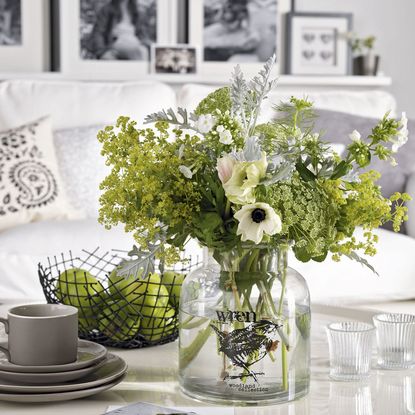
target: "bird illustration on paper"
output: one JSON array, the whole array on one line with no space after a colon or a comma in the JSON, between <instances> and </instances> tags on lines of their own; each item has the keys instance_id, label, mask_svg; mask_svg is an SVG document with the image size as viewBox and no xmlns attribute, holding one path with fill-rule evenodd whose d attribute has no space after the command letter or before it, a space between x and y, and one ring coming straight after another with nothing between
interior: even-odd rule
<instances>
[{"instance_id":1,"label":"bird illustration on paper","mask_svg":"<svg viewBox=\"0 0 415 415\"><path fill-rule=\"evenodd\" d=\"M211 324L212 329L216 332L220 346L219 351L224 353L230 360L232 364L245 370L248 373L242 373L237 377L242 379L250 376L258 383L257 374L251 371L250 367L265 357L268 353L277 349L279 342L279 332L283 325L274 323L266 320L261 320L251 324L243 329L235 329L229 333L219 330L215 325ZM229 376L225 376L225 379Z\"/></svg>"}]
</instances>

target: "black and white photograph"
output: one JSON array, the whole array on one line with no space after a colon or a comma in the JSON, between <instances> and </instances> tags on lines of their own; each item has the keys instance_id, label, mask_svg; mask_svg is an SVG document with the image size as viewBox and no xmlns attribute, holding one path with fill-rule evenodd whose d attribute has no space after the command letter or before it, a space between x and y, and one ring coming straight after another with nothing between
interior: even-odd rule
<instances>
[{"instance_id":1,"label":"black and white photograph","mask_svg":"<svg viewBox=\"0 0 415 415\"><path fill-rule=\"evenodd\" d=\"M87 60L113 60L148 61L150 57L151 44L157 41L157 0L80 0L80 28L81 58Z\"/></svg>"},{"instance_id":2,"label":"black and white photograph","mask_svg":"<svg viewBox=\"0 0 415 415\"><path fill-rule=\"evenodd\" d=\"M203 40L205 61L228 62L264 62L277 51L278 0L204 0Z\"/></svg>"},{"instance_id":3,"label":"black and white photograph","mask_svg":"<svg viewBox=\"0 0 415 415\"><path fill-rule=\"evenodd\" d=\"M336 14L294 13L288 16L288 42L287 47L288 57L287 61L288 65L288 73L298 75L346 75L350 73L351 65L351 60L350 47L348 44L348 35L351 29L352 15L340 13Z\"/></svg>"},{"instance_id":4,"label":"black and white photograph","mask_svg":"<svg viewBox=\"0 0 415 415\"><path fill-rule=\"evenodd\" d=\"M21 45L22 41L21 18L21 0L0 0L0 46L12 46Z\"/></svg>"},{"instance_id":5,"label":"black and white photograph","mask_svg":"<svg viewBox=\"0 0 415 415\"><path fill-rule=\"evenodd\" d=\"M152 72L159 74L196 74L198 67L198 48L187 45L165 46L157 45L153 45L152 54Z\"/></svg>"}]
</instances>

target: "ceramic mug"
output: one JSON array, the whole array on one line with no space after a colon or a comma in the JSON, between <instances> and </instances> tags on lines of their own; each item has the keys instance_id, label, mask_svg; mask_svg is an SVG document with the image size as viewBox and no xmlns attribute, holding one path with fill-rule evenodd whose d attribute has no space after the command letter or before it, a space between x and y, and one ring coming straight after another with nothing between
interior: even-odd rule
<instances>
[{"instance_id":1,"label":"ceramic mug","mask_svg":"<svg viewBox=\"0 0 415 415\"><path fill-rule=\"evenodd\" d=\"M19 365L30 366L57 365L74 362L77 358L78 334L78 311L75 307L57 304L33 304L14 307L9 310L7 319L0 317L0 323L4 323L8 339L8 348L0 346L0 350L4 352L11 363Z\"/></svg>"}]
</instances>

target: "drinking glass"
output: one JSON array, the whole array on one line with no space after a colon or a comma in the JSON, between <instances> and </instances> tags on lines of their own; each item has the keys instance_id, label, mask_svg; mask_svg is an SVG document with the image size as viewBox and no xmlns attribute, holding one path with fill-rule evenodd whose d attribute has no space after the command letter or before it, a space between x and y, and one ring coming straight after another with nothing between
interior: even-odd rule
<instances>
[{"instance_id":1,"label":"drinking glass","mask_svg":"<svg viewBox=\"0 0 415 415\"><path fill-rule=\"evenodd\" d=\"M330 359L330 378L334 380L352 381L364 379L370 377L370 366L373 338L375 327L369 324L361 322L336 322L328 325L326 330L328 336Z\"/></svg>"},{"instance_id":2,"label":"drinking glass","mask_svg":"<svg viewBox=\"0 0 415 415\"><path fill-rule=\"evenodd\" d=\"M378 356L377 361L380 368L387 369L407 369L415 366L415 315L408 314L388 313L380 314L374 316L373 320L377 330L377 350Z\"/></svg>"}]
</instances>

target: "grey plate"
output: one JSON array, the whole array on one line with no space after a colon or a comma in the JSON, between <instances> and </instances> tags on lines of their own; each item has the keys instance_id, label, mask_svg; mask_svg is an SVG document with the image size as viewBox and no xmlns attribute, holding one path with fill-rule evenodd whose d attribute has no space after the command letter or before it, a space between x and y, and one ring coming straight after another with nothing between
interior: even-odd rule
<instances>
[{"instance_id":1,"label":"grey plate","mask_svg":"<svg viewBox=\"0 0 415 415\"><path fill-rule=\"evenodd\" d=\"M84 389L93 388L113 381L125 373L127 369L127 365L124 360L117 356L109 353L107 360L97 370L83 378L70 382L48 385L27 385L17 384L3 380L0 381L0 392L23 393L52 393L59 392L78 391Z\"/></svg>"},{"instance_id":2,"label":"grey plate","mask_svg":"<svg viewBox=\"0 0 415 415\"><path fill-rule=\"evenodd\" d=\"M24 403L54 402L71 400L78 399L94 395L109 389L113 387L119 383L124 379L125 375L123 375L109 383L92 388L81 390L77 390L68 392L54 393L30 394L0 393L0 400L4 401Z\"/></svg>"},{"instance_id":3,"label":"grey plate","mask_svg":"<svg viewBox=\"0 0 415 415\"><path fill-rule=\"evenodd\" d=\"M31 373L9 372L0 370L0 384L2 380L13 383L37 385L49 385L57 383L68 382L82 378L94 372L106 362L105 358L95 364L85 368L66 372L46 373Z\"/></svg>"},{"instance_id":4,"label":"grey plate","mask_svg":"<svg viewBox=\"0 0 415 415\"><path fill-rule=\"evenodd\" d=\"M26 373L49 373L66 372L83 368L93 365L104 358L107 353L107 349L103 346L99 344L85 340L78 340L78 357L76 361L72 363L61 365L35 366L23 366L10 363L5 355L0 351L0 371ZM3 342L0 345L5 346L8 344Z\"/></svg>"}]
</instances>

